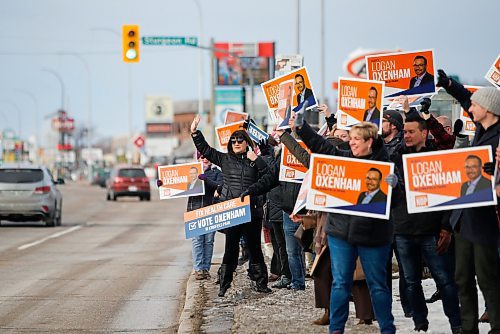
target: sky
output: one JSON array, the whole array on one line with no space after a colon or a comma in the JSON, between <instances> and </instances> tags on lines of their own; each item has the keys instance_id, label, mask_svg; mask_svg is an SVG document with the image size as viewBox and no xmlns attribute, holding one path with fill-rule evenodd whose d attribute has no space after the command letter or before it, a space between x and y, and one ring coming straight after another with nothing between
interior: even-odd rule
<instances>
[{"instance_id":1,"label":"sky","mask_svg":"<svg viewBox=\"0 0 500 334\"><path fill-rule=\"evenodd\" d=\"M132 92L132 126L134 134L144 131L144 98L149 95L166 95L175 101L198 100L199 51L193 48L173 46L141 46L141 58L138 64L127 64L122 61L120 32L123 24L139 24L141 36L198 36L200 19L195 0L140 0L0 0L0 130L9 128L25 137L39 135L42 142L50 129L49 117L61 107L61 86L55 74L62 78L64 85L64 107L75 120L77 126L87 126L90 122L95 130L94 138L127 135L129 131L129 66ZM498 40L498 17L500 0L439 0L408 1L404 0L324 0L325 42L324 95L330 102L335 100L337 92L332 89L332 83L345 74L342 65L351 52L359 48L374 50L405 50L434 49L436 66L459 76L462 82L469 84L487 84L483 77L500 51ZM276 54L294 54L297 46L297 0L199 0L201 11L203 38L200 44L207 45L211 37L217 42L276 42ZM316 91L321 91L320 42L321 0L299 0L300 16L299 34L300 50ZM208 52L203 52L203 97L210 97L210 57Z\"/></svg>"}]
</instances>

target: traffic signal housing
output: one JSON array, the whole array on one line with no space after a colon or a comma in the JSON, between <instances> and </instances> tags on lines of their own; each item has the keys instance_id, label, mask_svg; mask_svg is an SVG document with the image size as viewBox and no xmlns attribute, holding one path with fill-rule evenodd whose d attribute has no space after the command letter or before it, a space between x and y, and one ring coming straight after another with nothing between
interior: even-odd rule
<instances>
[{"instance_id":1,"label":"traffic signal housing","mask_svg":"<svg viewBox=\"0 0 500 334\"><path fill-rule=\"evenodd\" d=\"M123 57L123 61L128 63L131 62L139 62L140 55L140 51L139 46L140 48L139 25L124 25L122 32L123 48L122 53Z\"/></svg>"}]
</instances>

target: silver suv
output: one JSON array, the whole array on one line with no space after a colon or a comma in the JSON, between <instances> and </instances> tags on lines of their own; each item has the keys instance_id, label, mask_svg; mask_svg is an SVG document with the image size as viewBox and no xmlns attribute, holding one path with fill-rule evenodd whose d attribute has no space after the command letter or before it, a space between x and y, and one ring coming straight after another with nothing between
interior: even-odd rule
<instances>
[{"instance_id":1,"label":"silver suv","mask_svg":"<svg viewBox=\"0 0 500 334\"><path fill-rule=\"evenodd\" d=\"M47 226L57 226L61 225L62 215L62 196L56 185L65 183L62 179L54 181L51 173L46 167L26 164L6 164L0 166L0 220L19 221L44 221Z\"/></svg>"}]
</instances>

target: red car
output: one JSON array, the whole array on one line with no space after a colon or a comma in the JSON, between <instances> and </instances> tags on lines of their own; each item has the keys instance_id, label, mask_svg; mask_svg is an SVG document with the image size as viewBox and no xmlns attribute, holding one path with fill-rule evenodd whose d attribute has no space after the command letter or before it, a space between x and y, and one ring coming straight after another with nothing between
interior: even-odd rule
<instances>
[{"instance_id":1,"label":"red car","mask_svg":"<svg viewBox=\"0 0 500 334\"><path fill-rule=\"evenodd\" d=\"M145 200L150 201L151 197L150 184L143 168L141 167L127 166L125 167L115 167L112 171L106 183L107 195L107 200L111 200L116 201L117 197L122 196L135 196L139 197L141 201Z\"/></svg>"}]
</instances>

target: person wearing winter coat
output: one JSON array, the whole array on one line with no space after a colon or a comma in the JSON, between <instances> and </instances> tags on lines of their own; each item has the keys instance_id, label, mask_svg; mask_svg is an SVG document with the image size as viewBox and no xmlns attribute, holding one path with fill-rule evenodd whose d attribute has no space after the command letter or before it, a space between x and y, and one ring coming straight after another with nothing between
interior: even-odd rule
<instances>
[{"instance_id":1,"label":"person wearing winter coat","mask_svg":"<svg viewBox=\"0 0 500 334\"><path fill-rule=\"evenodd\" d=\"M201 132L197 128L201 118L197 115L191 125L191 136L198 151L211 162L221 168L224 182L220 195L220 202L240 197L249 186L257 181L261 176L267 172L268 167L265 161L253 152L253 143L245 129L237 130L231 134L227 148L227 153L220 152L209 146ZM249 276L255 283L255 289L259 292L268 293L272 291L267 287L268 281L268 273L261 247L261 236L263 211L260 197L250 196L251 220L252 221L226 229L225 251L219 273L220 288L218 295L222 298L230 286L233 279L233 274L238 264L239 246L239 239L244 235L250 255Z\"/></svg>"}]
</instances>

